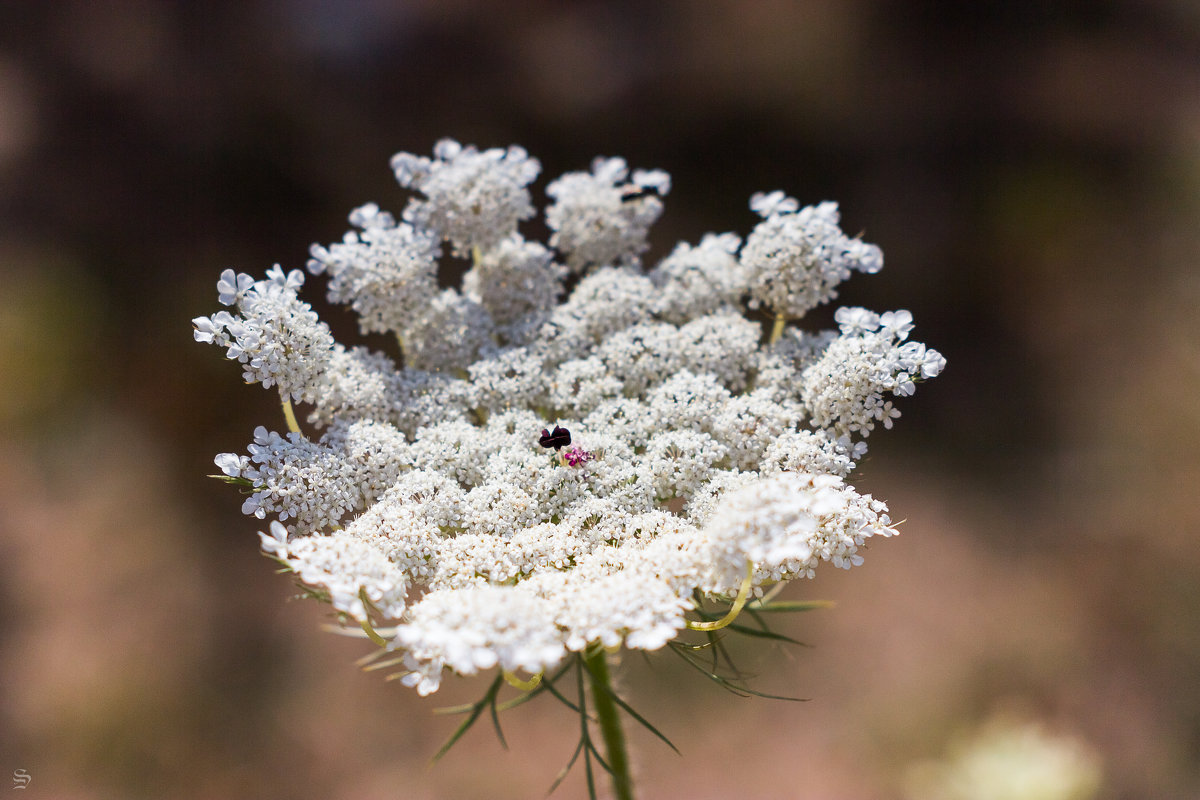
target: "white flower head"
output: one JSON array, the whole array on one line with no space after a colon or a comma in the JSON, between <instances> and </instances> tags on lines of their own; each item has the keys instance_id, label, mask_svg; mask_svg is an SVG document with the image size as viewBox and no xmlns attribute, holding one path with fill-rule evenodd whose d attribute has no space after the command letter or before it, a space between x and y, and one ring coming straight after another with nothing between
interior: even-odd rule
<instances>
[{"instance_id":1,"label":"white flower head","mask_svg":"<svg viewBox=\"0 0 1200 800\"><path fill-rule=\"evenodd\" d=\"M411 673L405 681L424 696L437 689L444 668L468 675L498 666L511 672L519 670L536 673L553 666L563 657L563 646L555 631L553 604L522 587L497 586L483 584L429 592L411 610L409 623L398 628L393 647L404 650Z\"/></svg>"},{"instance_id":2,"label":"white flower head","mask_svg":"<svg viewBox=\"0 0 1200 800\"><path fill-rule=\"evenodd\" d=\"M546 221L552 232L550 244L566 257L566 264L578 273L596 266L638 264L638 256L648 248L647 237L649 229L662 213L663 205L659 198L666 195L670 187L669 177L660 170L635 170L630 180L626 162L620 158L597 158L593 163L591 172L568 173L550 184L545 191L555 202L546 209Z\"/></svg>"},{"instance_id":3,"label":"white flower head","mask_svg":"<svg viewBox=\"0 0 1200 800\"><path fill-rule=\"evenodd\" d=\"M390 214L383 212L373 203L354 210L349 220L361 230L347 233L342 242L325 247L314 244L310 249L311 258L307 265L312 274L329 273L328 298L332 303L349 303L358 316L360 328L365 332L393 332L402 334L415 325L438 291L436 270L438 253L436 237L405 223L397 224Z\"/></svg>"},{"instance_id":4,"label":"white flower head","mask_svg":"<svg viewBox=\"0 0 1200 800\"><path fill-rule=\"evenodd\" d=\"M456 254L467 255L473 247L489 248L515 233L517 224L535 213L527 187L540 173L540 163L520 147L494 148L480 152L472 146L463 146L451 139L444 139L435 144L433 159L402 152L394 156L391 163L400 185L422 192L426 199L413 199L405 210L403 218L418 227L435 232L439 237L450 241Z\"/></svg>"},{"instance_id":5,"label":"white flower head","mask_svg":"<svg viewBox=\"0 0 1200 800\"><path fill-rule=\"evenodd\" d=\"M904 797L910 800L1090 800L1102 796L1104 781L1104 762L1092 744L1080 737L1055 730L1041 722L1010 711L998 711L973 730L961 732L952 739L946 754L942 759L915 762L906 770Z\"/></svg>"},{"instance_id":6,"label":"white flower head","mask_svg":"<svg viewBox=\"0 0 1200 800\"><path fill-rule=\"evenodd\" d=\"M915 392L916 382L937 375L946 361L937 351L927 349L920 342L902 343L912 328L912 316L906 309L879 315L877 324L864 324L865 314L862 309L852 309L838 318L843 333L830 343L820 358L803 370L800 397L806 408L814 426L825 429L836 436L853 434L865 438L879 422L889 429L900 413L885 395L909 396Z\"/></svg>"},{"instance_id":7,"label":"white flower head","mask_svg":"<svg viewBox=\"0 0 1200 800\"><path fill-rule=\"evenodd\" d=\"M281 394L301 401L312 402L316 400L318 383L336 347L332 334L308 304L299 300L297 292L304 282L304 274L297 269L285 274L278 265L267 271L267 279L256 281L247 274L235 275L227 269L218 282L219 300L235 303L240 317L223 311L208 317L199 317L193 320L195 340L225 347L227 357L242 363L244 380L249 383L260 383L266 388L278 385Z\"/></svg>"},{"instance_id":8,"label":"white flower head","mask_svg":"<svg viewBox=\"0 0 1200 800\"><path fill-rule=\"evenodd\" d=\"M673 252L648 273L655 286L655 312L663 318L678 324L701 315L735 307L744 291L744 281L737 255L742 240L734 234L706 234L697 247L681 242Z\"/></svg>"},{"instance_id":9,"label":"white flower head","mask_svg":"<svg viewBox=\"0 0 1200 800\"><path fill-rule=\"evenodd\" d=\"M272 522L270 535L260 532L264 550L291 568L306 585L327 592L334 608L360 621L368 621L367 601L386 617L399 617L405 610L407 576L386 554L380 547L365 539L340 532L288 539L286 528L277 522Z\"/></svg>"},{"instance_id":10,"label":"white flower head","mask_svg":"<svg viewBox=\"0 0 1200 800\"><path fill-rule=\"evenodd\" d=\"M464 278L464 294L483 306L497 325L506 326L525 318L547 314L555 307L563 290L563 282L567 271L565 267L553 261L553 253L540 243L526 241L516 234L499 242L494 248L481 252L474 265Z\"/></svg>"},{"instance_id":11,"label":"white flower head","mask_svg":"<svg viewBox=\"0 0 1200 800\"><path fill-rule=\"evenodd\" d=\"M813 574L818 565L855 566L868 539L894 534L883 504L846 484L872 430L899 417L893 402L944 369L942 354L912 340L910 313L840 309L835 331L806 332L793 325L764 330L761 305L791 322L832 295L851 270L870 272L882 265L878 249L842 234L833 203L804 208L781 192L755 197L751 205L764 218L744 242L735 234L706 235L643 272L640 261L671 182L664 172L630 171L622 159L596 159L590 172L570 172L549 185L548 244L525 240L515 228L532 213L527 187L539 167L521 148L482 151L443 139L430 159L402 153L392 160L400 183L421 193L398 220L372 203L355 210L343 242L312 248L309 270L326 280L329 298L354 310L363 331L395 333L401 358L339 342L299 294L305 275L273 268L262 281L227 269L218 282L218 301L233 308L193 320L195 340L222 348L247 377L303 405L311 429L280 434L260 425L245 454L222 453L214 461L225 477L247 489L243 512L271 523L261 546L341 612L364 623L392 620L389 644L406 666L405 682L424 694L438 689L444 672L542 671L595 644L658 650L685 630L696 592L722 597ZM473 260L460 289L437 286L442 242Z\"/></svg>"},{"instance_id":12,"label":"white flower head","mask_svg":"<svg viewBox=\"0 0 1200 800\"><path fill-rule=\"evenodd\" d=\"M854 271L873 273L882 269L882 252L878 247L846 236L838 225L840 217L836 203L831 202L800 208L798 202L778 192L752 197L751 207L764 218L749 235L741 253L741 263L753 308L764 307L789 319L798 319L813 308L836 297L836 287Z\"/></svg>"},{"instance_id":13,"label":"white flower head","mask_svg":"<svg viewBox=\"0 0 1200 800\"><path fill-rule=\"evenodd\" d=\"M863 561L857 550L872 536L890 537L896 533L882 503L858 494L837 476L795 472L782 472L740 488L726 497L704 529L712 550L713 585L709 588L719 593L735 591L747 563L753 564L757 578L765 583L812 575L815 568L823 560L847 569Z\"/></svg>"}]
</instances>

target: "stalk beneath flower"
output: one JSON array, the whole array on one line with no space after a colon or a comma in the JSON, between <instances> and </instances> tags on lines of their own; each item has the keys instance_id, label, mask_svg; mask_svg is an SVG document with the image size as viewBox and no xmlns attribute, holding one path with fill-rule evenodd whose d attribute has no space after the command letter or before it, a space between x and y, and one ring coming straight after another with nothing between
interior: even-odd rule
<instances>
[{"instance_id":1,"label":"stalk beneath flower","mask_svg":"<svg viewBox=\"0 0 1200 800\"><path fill-rule=\"evenodd\" d=\"M294 433L301 433L300 427L290 400L286 397L282 397L281 403L288 430Z\"/></svg>"},{"instance_id":2,"label":"stalk beneath flower","mask_svg":"<svg viewBox=\"0 0 1200 800\"><path fill-rule=\"evenodd\" d=\"M621 725L618 709L614 699L607 659L607 653L602 646L594 645L582 655L590 679L598 724L604 741L614 795L619 800L633 800L633 786L629 768L626 740Z\"/></svg>"},{"instance_id":3,"label":"stalk beneath flower","mask_svg":"<svg viewBox=\"0 0 1200 800\"><path fill-rule=\"evenodd\" d=\"M532 675L529 680L522 680L514 673L504 670L502 674L507 683L520 691L527 692L531 691L539 685L543 676L541 672Z\"/></svg>"},{"instance_id":4,"label":"stalk beneath flower","mask_svg":"<svg viewBox=\"0 0 1200 800\"><path fill-rule=\"evenodd\" d=\"M370 641L381 647L386 647L388 642L374 630L368 615L359 621L362 629ZM360 589L359 596L365 608L370 608L370 602L365 589Z\"/></svg>"},{"instance_id":5,"label":"stalk beneath flower","mask_svg":"<svg viewBox=\"0 0 1200 800\"><path fill-rule=\"evenodd\" d=\"M369 640L380 647L384 647L388 644L387 640L383 639L374 629L372 625L367 621L360 621L360 625Z\"/></svg>"},{"instance_id":6,"label":"stalk beneath flower","mask_svg":"<svg viewBox=\"0 0 1200 800\"><path fill-rule=\"evenodd\" d=\"M687 626L690 630L703 631L712 631L721 629L731 624L741 612L747 601L753 584L753 566L752 562L747 562L746 575L740 587L734 602L729 611L724 617L718 620L707 622L696 622L688 621Z\"/></svg>"},{"instance_id":7,"label":"stalk beneath flower","mask_svg":"<svg viewBox=\"0 0 1200 800\"><path fill-rule=\"evenodd\" d=\"M768 344L772 345L778 342L781 337L786 324L786 318L782 312L776 312L773 325Z\"/></svg>"}]
</instances>

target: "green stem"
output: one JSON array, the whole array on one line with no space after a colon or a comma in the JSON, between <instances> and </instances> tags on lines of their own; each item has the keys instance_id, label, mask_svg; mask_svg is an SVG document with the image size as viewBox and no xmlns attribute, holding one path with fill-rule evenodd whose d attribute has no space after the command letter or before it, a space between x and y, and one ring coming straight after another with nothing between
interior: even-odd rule
<instances>
[{"instance_id":1,"label":"green stem","mask_svg":"<svg viewBox=\"0 0 1200 800\"><path fill-rule=\"evenodd\" d=\"M604 741L613 784L614 796L619 800L633 800L633 788L625 739L621 726L618 709L613 697L606 651L602 646L594 645L583 657L590 677L593 697L597 719Z\"/></svg>"},{"instance_id":2,"label":"green stem","mask_svg":"<svg viewBox=\"0 0 1200 800\"><path fill-rule=\"evenodd\" d=\"M746 574L734 602L725 616L718 620L707 622L700 622L688 621L686 624L689 629L699 631L712 631L721 629L733 623L746 604L753 582L753 562L747 561Z\"/></svg>"}]
</instances>

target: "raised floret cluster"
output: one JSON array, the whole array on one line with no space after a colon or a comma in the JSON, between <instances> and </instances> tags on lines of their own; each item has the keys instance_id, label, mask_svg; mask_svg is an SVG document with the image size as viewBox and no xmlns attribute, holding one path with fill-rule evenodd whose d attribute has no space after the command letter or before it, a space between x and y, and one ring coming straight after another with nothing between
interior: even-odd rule
<instances>
[{"instance_id":1,"label":"raised floret cluster","mask_svg":"<svg viewBox=\"0 0 1200 800\"><path fill-rule=\"evenodd\" d=\"M868 538L894 534L884 505L845 484L872 430L900 416L891 402L940 372L946 362L936 351L906 340L913 324L907 311L837 310L837 331L805 332L792 323L835 296L837 285L854 271L873 273L883 266L880 249L842 233L835 203L806 207L779 192L753 197L751 207L762 219L747 237L708 234L697 245L681 244L649 271L642 267L649 228L661 214L671 180L660 170L632 170L619 158L597 159L589 172L569 173L548 185L547 245L525 240L517 227L536 213L528 188L541 166L519 147L481 151L443 139L430 158L401 153L391 161L400 184L416 192L398 220L372 203L351 213L352 230L338 244L312 246L309 272L327 275L328 298L353 308L363 331L395 334L403 362L363 347L345 347L298 295L305 274L274 267L262 281L226 269L217 285L224 311L194 320L195 339L224 348L248 381L278 387L290 422L287 434L258 428L246 455L220 454L215 464L249 494L242 511L271 522L262 547L338 610L368 626L390 620L387 645L403 654L407 682L424 695L437 689L445 669L468 675L495 667L538 674L591 644L659 649L686 628L697 597L742 598L782 581L810 576L821 561L849 568ZM444 248L473 262L460 288L439 287L437 266ZM312 433L301 433L290 404L304 403Z\"/></svg>"}]
</instances>

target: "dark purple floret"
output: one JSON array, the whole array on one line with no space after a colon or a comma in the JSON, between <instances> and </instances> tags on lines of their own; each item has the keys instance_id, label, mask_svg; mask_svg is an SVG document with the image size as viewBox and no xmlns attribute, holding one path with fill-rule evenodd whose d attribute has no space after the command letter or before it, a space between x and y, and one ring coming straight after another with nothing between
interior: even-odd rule
<instances>
[{"instance_id":1,"label":"dark purple floret","mask_svg":"<svg viewBox=\"0 0 1200 800\"><path fill-rule=\"evenodd\" d=\"M556 425L552 432L544 428L539 439L539 444L543 447L548 448L553 447L556 451L571 443L571 437L568 430L560 426Z\"/></svg>"}]
</instances>

